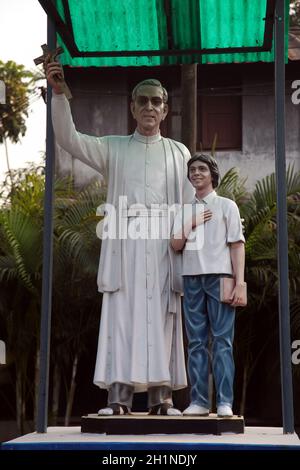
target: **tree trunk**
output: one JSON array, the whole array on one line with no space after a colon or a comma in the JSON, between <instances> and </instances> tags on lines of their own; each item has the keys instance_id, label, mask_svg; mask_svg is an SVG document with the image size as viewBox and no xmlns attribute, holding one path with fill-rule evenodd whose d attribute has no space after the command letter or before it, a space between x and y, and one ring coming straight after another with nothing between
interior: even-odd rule
<instances>
[{"instance_id":1,"label":"tree trunk","mask_svg":"<svg viewBox=\"0 0 300 470\"><path fill-rule=\"evenodd\" d=\"M60 395L61 379L61 371L59 366L56 362L54 366L53 377L53 387L52 408L52 425L55 426L57 425L57 421L59 408L59 399Z\"/></svg>"},{"instance_id":2,"label":"tree trunk","mask_svg":"<svg viewBox=\"0 0 300 470\"><path fill-rule=\"evenodd\" d=\"M73 363L71 381L70 387L68 395L66 411L65 417L65 421L64 425L67 426L69 425L70 418L73 405L74 398L76 385L75 379L76 379L78 360L78 354L76 354Z\"/></svg>"},{"instance_id":3,"label":"tree trunk","mask_svg":"<svg viewBox=\"0 0 300 470\"><path fill-rule=\"evenodd\" d=\"M181 100L182 104L181 109L182 109L181 124L181 140L188 148L192 156L196 152L197 140L197 64L184 64L181 68Z\"/></svg>"},{"instance_id":4,"label":"tree trunk","mask_svg":"<svg viewBox=\"0 0 300 470\"><path fill-rule=\"evenodd\" d=\"M5 152L6 157L6 161L8 172L10 179L11 183L11 187L13 187L13 184L11 170L9 160L8 149L6 136L2 139L4 140Z\"/></svg>"}]
</instances>

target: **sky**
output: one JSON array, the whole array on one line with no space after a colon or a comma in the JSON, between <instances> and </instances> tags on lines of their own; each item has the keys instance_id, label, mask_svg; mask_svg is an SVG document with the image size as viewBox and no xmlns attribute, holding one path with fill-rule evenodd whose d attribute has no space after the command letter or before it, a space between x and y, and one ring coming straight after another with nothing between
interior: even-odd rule
<instances>
[{"instance_id":1,"label":"sky","mask_svg":"<svg viewBox=\"0 0 300 470\"><path fill-rule=\"evenodd\" d=\"M47 16L37 0L0 0L0 61L5 62L12 60L19 64L25 65L26 69L33 70L37 69L33 61L34 58L42 54L41 45L47 42ZM27 131L25 136L21 139L21 143L17 144L8 143L8 148L10 164L11 168L21 168L25 167L27 162L41 163L41 156L45 151L46 121L46 107L42 98L31 98L29 112L29 116L26 121ZM4 144L0 144L0 183L5 177L5 173L7 169ZM41 85L46 85L46 82L41 83Z\"/></svg>"}]
</instances>

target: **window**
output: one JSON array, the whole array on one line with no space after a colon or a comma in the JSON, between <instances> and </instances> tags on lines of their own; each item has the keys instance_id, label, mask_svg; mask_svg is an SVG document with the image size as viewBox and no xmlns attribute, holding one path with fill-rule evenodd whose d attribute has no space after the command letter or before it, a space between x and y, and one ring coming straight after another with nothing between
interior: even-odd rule
<instances>
[{"instance_id":1,"label":"window","mask_svg":"<svg viewBox=\"0 0 300 470\"><path fill-rule=\"evenodd\" d=\"M242 143L242 117L241 96L233 96L227 95L217 96L207 95L199 97L198 104L198 144L202 143L202 148L209 151L212 147L216 135L216 150L241 149Z\"/></svg>"}]
</instances>

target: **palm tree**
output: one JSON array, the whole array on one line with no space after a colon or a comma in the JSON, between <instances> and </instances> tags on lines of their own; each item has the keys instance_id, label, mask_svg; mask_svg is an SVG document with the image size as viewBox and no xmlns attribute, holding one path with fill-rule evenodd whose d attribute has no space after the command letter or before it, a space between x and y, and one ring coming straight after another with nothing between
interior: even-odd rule
<instances>
[{"instance_id":1,"label":"palm tree","mask_svg":"<svg viewBox=\"0 0 300 470\"><path fill-rule=\"evenodd\" d=\"M23 433L26 416L26 405L29 399L36 403L39 371L39 324L41 289L44 176L43 169L37 170L31 168L27 171L20 171L13 173L13 191L10 192L10 184L0 192L6 195L0 211L0 285L6 294L0 304L0 312L5 326L10 355L10 362L14 363L16 372L17 418L19 430ZM95 216L97 205L103 201L104 195L103 189L96 183L78 194L69 180L56 180L55 185L56 197L54 219L54 252L55 256L54 275L53 328L52 368L55 379L54 384L53 399L56 410L60 392L59 382L61 377L67 377L71 365L72 377L66 385L67 401L66 422L69 418L73 402L78 361L86 348L87 334L94 328L99 316L99 296L96 291L95 282L100 245L96 235L96 225L99 219ZM29 362L35 361L35 371L34 378L29 371Z\"/></svg>"},{"instance_id":2,"label":"palm tree","mask_svg":"<svg viewBox=\"0 0 300 470\"><path fill-rule=\"evenodd\" d=\"M218 194L232 199L238 204L244 223L246 243L246 278L248 285L248 307L237 310L235 345L235 361L239 372L236 383L241 384L238 391L240 398L239 413L244 416L248 384L254 375L262 358L272 347L278 336L278 302L277 245L276 194L275 173L257 182L252 194L247 193L245 186L246 179L240 178L237 168L231 168L223 177L218 188ZM298 295L300 284L300 191L300 174L291 165L287 171L287 193L289 245L291 321L292 338L299 339L300 323L300 304ZM272 325L272 329L261 344L257 346L257 340L259 336L260 320L262 316L267 324ZM272 372L279 367L279 357L276 352L273 363ZM297 376L297 367L294 367L294 375Z\"/></svg>"},{"instance_id":3,"label":"palm tree","mask_svg":"<svg viewBox=\"0 0 300 470\"><path fill-rule=\"evenodd\" d=\"M54 357L60 357L59 361L55 360L53 366L57 379L55 392L53 396L53 415L54 421L57 414L59 391L61 377L66 378L65 386L67 397L67 404L65 416L65 426L69 423L74 397L78 364L82 355L87 349L87 339L90 332L97 329L100 315L100 300L96 288L96 281L100 248L100 242L96 236L96 226L100 219L96 215L96 207L105 200L105 190L97 182L92 184L78 194L74 193L56 198L55 238L54 265L54 292L53 325ZM71 377L69 372L71 368Z\"/></svg>"},{"instance_id":4,"label":"palm tree","mask_svg":"<svg viewBox=\"0 0 300 470\"><path fill-rule=\"evenodd\" d=\"M13 350L13 361L15 365L16 377L17 428L22 432L26 414L26 401L28 394L32 394L33 390L28 380L28 365L31 354L38 337L38 321L40 306L41 262L42 244L42 217L43 177L37 174L28 174L14 187L14 191L2 206L0 213L0 238L1 242L0 263L0 283L5 289L4 294L6 298L5 307L2 305L1 313L4 319L8 340L10 358Z\"/></svg>"},{"instance_id":5,"label":"palm tree","mask_svg":"<svg viewBox=\"0 0 300 470\"><path fill-rule=\"evenodd\" d=\"M240 408L240 414L244 414L246 401L246 392L247 386L260 360L274 342L278 334L278 302L277 245L276 194L275 173L257 182L252 194L240 207L241 214L245 219L246 253L246 277L248 285L249 299L247 308L238 311L237 317L236 356L238 364L243 362L243 375ZM299 311L297 307L298 298L296 294L299 287L300 276L299 245L299 214L300 172L295 172L293 167L289 167L286 174L289 242L290 284L290 294L292 310L292 331L299 326ZM258 336L258 330L261 317L273 328L264 338L259 349L254 354L253 345L254 341ZM274 355L272 372L278 366L279 360L277 351Z\"/></svg>"},{"instance_id":6,"label":"palm tree","mask_svg":"<svg viewBox=\"0 0 300 470\"><path fill-rule=\"evenodd\" d=\"M8 173L11 179L11 172L8 153L7 140L16 143L20 141L20 137L25 135L26 131L26 121L30 104L30 98L36 98L37 92L34 86L35 82L43 78L40 74L33 73L25 69L23 65L16 64L13 60L5 63L0 60L0 77L5 82L6 94L6 102L0 106L0 144L4 143Z\"/></svg>"}]
</instances>

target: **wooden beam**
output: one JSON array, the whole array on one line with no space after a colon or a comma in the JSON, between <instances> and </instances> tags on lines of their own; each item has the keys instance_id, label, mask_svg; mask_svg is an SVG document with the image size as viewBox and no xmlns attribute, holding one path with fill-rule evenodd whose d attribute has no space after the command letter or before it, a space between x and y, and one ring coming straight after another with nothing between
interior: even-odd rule
<instances>
[{"instance_id":1,"label":"wooden beam","mask_svg":"<svg viewBox=\"0 0 300 470\"><path fill-rule=\"evenodd\" d=\"M197 136L197 64L183 64L181 70L181 95L182 103L181 107L182 111L181 132L181 140L189 149L192 155L196 152Z\"/></svg>"}]
</instances>

